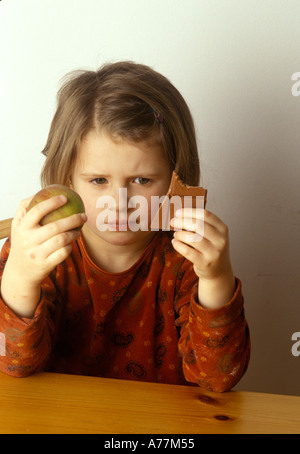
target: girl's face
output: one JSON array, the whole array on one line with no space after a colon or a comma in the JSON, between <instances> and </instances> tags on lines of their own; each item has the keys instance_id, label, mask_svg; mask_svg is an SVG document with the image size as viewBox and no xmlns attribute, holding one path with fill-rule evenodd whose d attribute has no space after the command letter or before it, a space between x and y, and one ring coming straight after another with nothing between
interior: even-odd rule
<instances>
[{"instance_id":1,"label":"girl's face","mask_svg":"<svg viewBox=\"0 0 300 454\"><path fill-rule=\"evenodd\" d=\"M72 178L72 187L83 199L88 219L83 228L83 236L91 235L95 238L114 245L128 245L144 239L148 241L153 233L150 228L151 218L151 197L165 195L169 187L172 172L161 147L154 141L130 142L120 138L113 139L103 132L91 130L82 140ZM143 229L136 229L140 222Z\"/></svg>"}]
</instances>

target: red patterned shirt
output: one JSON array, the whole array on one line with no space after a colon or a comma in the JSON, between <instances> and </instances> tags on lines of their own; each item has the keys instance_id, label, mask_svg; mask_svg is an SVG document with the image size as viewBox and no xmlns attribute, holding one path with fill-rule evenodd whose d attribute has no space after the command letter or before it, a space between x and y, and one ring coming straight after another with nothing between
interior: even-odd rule
<instances>
[{"instance_id":1,"label":"red patterned shirt","mask_svg":"<svg viewBox=\"0 0 300 454\"><path fill-rule=\"evenodd\" d=\"M89 257L81 238L74 243L71 255L42 282L42 296L32 319L20 318L0 299L0 331L5 339L6 356L0 356L0 371L20 378L41 370L65 373L178 384L195 383L205 389L215 391L227 391L240 380L248 365L250 349L248 327L245 321L240 281L236 278L236 291L231 301L219 309L205 309L197 301L197 279L192 264L173 249L168 232L158 232L137 262L128 270L118 273L109 273L96 266ZM9 253L10 243L8 239L2 250L0 261L0 277Z\"/></svg>"}]
</instances>

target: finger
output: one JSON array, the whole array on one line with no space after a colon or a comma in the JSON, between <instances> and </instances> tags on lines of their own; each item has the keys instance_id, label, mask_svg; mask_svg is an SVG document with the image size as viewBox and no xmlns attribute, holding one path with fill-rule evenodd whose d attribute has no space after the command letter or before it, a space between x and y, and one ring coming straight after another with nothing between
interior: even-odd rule
<instances>
[{"instance_id":1,"label":"finger","mask_svg":"<svg viewBox=\"0 0 300 454\"><path fill-rule=\"evenodd\" d=\"M80 235L80 232L75 230L71 230L71 231L64 232L54 236L49 239L43 243L40 247L40 254L47 259L61 249L63 249L70 245L74 241L78 239Z\"/></svg>"},{"instance_id":2,"label":"finger","mask_svg":"<svg viewBox=\"0 0 300 454\"><path fill-rule=\"evenodd\" d=\"M23 223L27 228L31 228L38 225L43 218L45 216L49 213L62 206L67 202L67 197L63 195L57 195L59 196L54 196L37 204L29 210L24 218Z\"/></svg>"},{"instance_id":3,"label":"finger","mask_svg":"<svg viewBox=\"0 0 300 454\"><path fill-rule=\"evenodd\" d=\"M54 269L57 265L61 263L68 258L72 251L72 245L70 244L68 245L53 252L53 253L49 255L47 259L47 263L49 266L49 268Z\"/></svg>"},{"instance_id":4,"label":"finger","mask_svg":"<svg viewBox=\"0 0 300 454\"><path fill-rule=\"evenodd\" d=\"M213 213L207 210L191 208L183 208L185 209L177 210L175 214L175 219L177 218L176 217L185 219L192 218L200 220L200 221L204 219L204 222L211 225L217 229L221 232L222 232L227 229L225 228L227 227L220 218L219 218Z\"/></svg>"},{"instance_id":5,"label":"finger","mask_svg":"<svg viewBox=\"0 0 300 454\"><path fill-rule=\"evenodd\" d=\"M199 237L199 239L195 236L191 236L190 232L182 231L178 231L174 233L174 238L180 241L190 245L194 247L199 251L208 256L216 252L218 253L224 251L228 248L229 244L229 240L228 235L223 235L213 227L209 225L205 225L205 234L203 238ZM198 235L197 233L193 235Z\"/></svg>"},{"instance_id":6,"label":"finger","mask_svg":"<svg viewBox=\"0 0 300 454\"><path fill-rule=\"evenodd\" d=\"M200 244L198 243L205 241L204 236L194 232L183 230L179 231L174 232L174 234L173 238L180 241L191 245L196 247Z\"/></svg>"},{"instance_id":7,"label":"finger","mask_svg":"<svg viewBox=\"0 0 300 454\"><path fill-rule=\"evenodd\" d=\"M204 256L201 251L199 251L192 247L176 239L172 239L172 244L175 250L185 257L187 259L198 266L200 266Z\"/></svg>"},{"instance_id":8,"label":"finger","mask_svg":"<svg viewBox=\"0 0 300 454\"><path fill-rule=\"evenodd\" d=\"M200 242L204 238L211 243L216 246L223 245L224 241L227 241L228 237L222 233L213 226L202 221L192 220L187 219L184 222L178 221L175 218L174 224L177 228L174 227L175 231L175 237L182 241L189 243L196 242L194 243ZM189 231L197 233L188 234ZM179 233L182 232L182 234Z\"/></svg>"},{"instance_id":9,"label":"finger","mask_svg":"<svg viewBox=\"0 0 300 454\"><path fill-rule=\"evenodd\" d=\"M200 241L202 237L203 239L204 233L204 219L186 218L188 217L180 218L176 217L171 220L171 224L174 228L175 231L180 231L184 230L188 231L195 232L198 234Z\"/></svg>"},{"instance_id":10,"label":"finger","mask_svg":"<svg viewBox=\"0 0 300 454\"><path fill-rule=\"evenodd\" d=\"M72 231L82 226L87 219L86 213L79 213L63 218L56 221L50 222L50 223L40 227L36 233L35 239L37 244L41 244L49 239L65 232Z\"/></svg>"}]
</instances>

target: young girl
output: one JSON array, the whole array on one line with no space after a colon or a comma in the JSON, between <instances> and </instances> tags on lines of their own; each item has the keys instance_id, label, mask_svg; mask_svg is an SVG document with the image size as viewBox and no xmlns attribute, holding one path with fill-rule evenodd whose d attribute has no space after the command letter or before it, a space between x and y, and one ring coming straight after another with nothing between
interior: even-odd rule
<instances>
[{"instance_id":1,"label":"young girl","mask_svg":"<svg viewBox=\"0 0 300 454\"><path fill-rule=\"evenodd\" d=\"M209 211L204 210L204 238L191 243L188 237L203 217L203 210L185 210L184 229L175 233L129 228L128 219L133 210L129 204L127 213L120 211L114 225L105 219L101 229L97 220L102 209L96 204L101 196L113 196L118 208L125 205L118 198L120 188L126 189L127 201L133 196L143 196L150 204L152 196L162 196L167 193L173 169L185 184L199 185L199 165L193 121L189 110L181 95L167 79L148 67L129 62L104 65L99 71L76 71L63 85L58 96L58 104L44 152L47 157L42 173L42 186L58 183L70 186L83 198L86 214L78 214L41 226L40 222L44 215L67 202L65 197L57 196L42 202L27 212L30 198L22 202L13 221L11 237L4 245L0 261L1 271L0 332L5 335L6 355L0 358L0 371L21 378L40 370L66 373L180 384L195 383L205 389L219 392L228 390L240 380L248 365L250 346L248 328L245 320L240 281L234 277L229 255L228 229L219 218ZM180 216L171 221L176 228L182 220Z\"/></svg>"}]
</instances>

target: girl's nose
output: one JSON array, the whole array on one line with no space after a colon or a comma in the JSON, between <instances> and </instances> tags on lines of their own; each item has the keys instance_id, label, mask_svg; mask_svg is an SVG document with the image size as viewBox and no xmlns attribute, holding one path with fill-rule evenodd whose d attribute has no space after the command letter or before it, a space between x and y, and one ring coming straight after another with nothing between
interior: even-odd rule
<instances>
[{"instance_id":1,"label":"girl's nose","mask_svg":"<svg viewBox=\"0 0 300 454\"><path fill-rule=\"evenodd\" d=\"M109 194L114 200L117 211L122 212L127 212L128 203L129 197L129 192L126 186L122 186L114 185L111 189L110 194Z\"/></svg>"},{"instance_id":2,"label":"girl's nose","mask_svg":"<svg viewBox=\"0 0 300 454\"><path fill-rule=\"evenodd\" d=\"M118 189L118 194L116 200L115 198L116 202L117 209L120 213L125 212L127 213L128 201L128 189L123 187Z\"/></svg>"}]
</instances>

